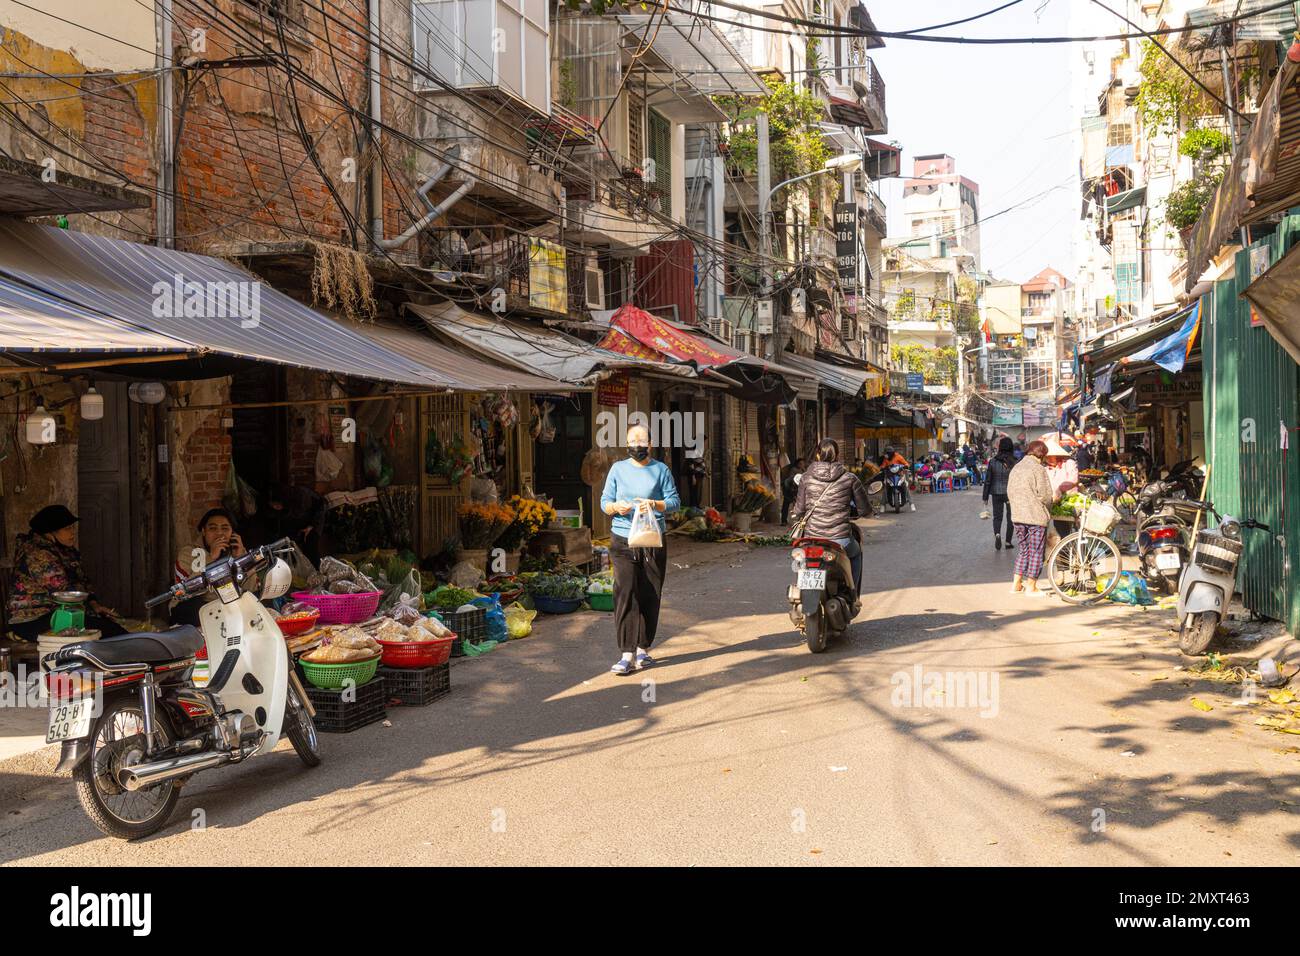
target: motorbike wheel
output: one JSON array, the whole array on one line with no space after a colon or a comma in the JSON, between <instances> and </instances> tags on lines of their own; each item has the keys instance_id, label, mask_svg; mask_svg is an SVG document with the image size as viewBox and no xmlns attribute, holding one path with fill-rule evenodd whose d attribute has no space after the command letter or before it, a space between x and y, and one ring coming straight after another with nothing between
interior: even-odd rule
<instances>
[{"instance_id":1,"label":"motorbike wheel","mask_svg":"<svg viewBox=\"0 0 1300 956\"><path fill-rule=\"evenodd\" d=\"M120 698L107 706L92 728L90 753L73 771L76 792L84 812L99 829L108 836L126 840L138 839L155 833L167 823L179 798L181 784L174 780L135 792L127 791L117 783L116 770L145 760L144 714L136 698ZM175 739L164 714L160 711L156 715L156 744L167 746Z\"/></svg>"},{"instance_id":2,"label":"motorbike wheel","mask_svg":"<svg viewBox=\"0 0 1300 956\"><path fill-rule=\"evenodd\" d=\"M1190 656L1197 656L1204 653L1214 638L1219 621L1219 614L1211 610L1187 615L1180 628L1179 639L1179 647L1183 654Z\"/></svg>"},{"instance_id":3,"label":"motorbike wheel","mask_svg":"<svg viewBox=\"0 0 1300 956\"><path fill-rule=\"evenodd\" d=\"M811 653L818 654L824 652L828 644L828 636L827 632L828 624L824 608L819 606L816 613L806 618L805 625L806 644Z\"/></svg>"},{"instance_id":4,"label":"motorbike wheel","mask_svg":"<svg viewBox=\"0 0 1300 956\"><path fill-rule=\"evenodd\" d=\"M296 687L291 682L287 690L285 721L285 733L302 762L309 767L319 766L322 761L317 733L312 716L303 702L299 699Z\"/></svg>"}]
</instances>

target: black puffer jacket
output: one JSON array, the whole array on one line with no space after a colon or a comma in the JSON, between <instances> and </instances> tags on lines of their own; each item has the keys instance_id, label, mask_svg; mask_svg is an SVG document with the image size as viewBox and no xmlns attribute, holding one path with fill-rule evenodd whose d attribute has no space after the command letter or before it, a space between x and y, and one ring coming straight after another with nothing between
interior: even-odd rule
<instances>
[{"instance_id":1,"label":"black puffer jacket","mask_svg":"<svg viewBox=\"0 0 1300 956\"><path fill-rule=\"evenodd\" d=\"M865 517L871 513L867 492L861 481L839 463L813 462L803 474L794 506L790 516L792 525L798 522L806 513L812 512L803 533L807 537L846 538L851 535L850 502L856 502L859 516Z\"/></svg>"},{"instance_id":2,"label":"black puffer jacket","mask_svg":"<svg viewBox=\"0 0 1300 956\"><path fill-rule=\"evenodd\" d=\"M991 494L1006 497L1010 472L1015 463L1013 458L1009 460L999 457L995 457L989 461L983 497L986 502Z\"/></svg>"}]
</instances>

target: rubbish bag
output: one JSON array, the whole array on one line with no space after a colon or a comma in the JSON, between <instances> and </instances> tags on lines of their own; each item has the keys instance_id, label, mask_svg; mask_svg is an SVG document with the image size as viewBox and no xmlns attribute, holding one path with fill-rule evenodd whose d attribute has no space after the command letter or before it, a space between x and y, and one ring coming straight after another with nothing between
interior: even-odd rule
<instances>
[{"instance_id":1,"label":"rubbish bag","mask_svg":"<svg viewBox=\"0 0 1300 956\"><path fill-rule=\"evenodd\" d=\"M508 639L507 625L504 611L500 604L499 594L493 594L489 596L475 598L470 601L472 605L485 609L486 632L488 640L495 642L501 642Z\"/></svg>"},{"instance_id":2,"label":"rubbish bag","mask_svg":"<svg viewBox=\"0 0 1300 956\"><path fill-rule=\"evenodd\" d=\"M520 603L516 601L504 610L504 614L508 636L512 639L517 639L530 636L532 628L532 623L538 612L535 610L526 608Z\"/></svg>"},{"instance_id":3,"label":"rubbish bag","mask_svg":"<svg viewBox=\"0 0 1300 956\"><path fill-rule=\"evenodd\" d=\"M648 501L644 501L637 505L632 519L628 537L628 547L635 548L657 548L663 546L663 541L658 522Z\"/></svg>"},{"instance_id":4,"label":"rubbish bag","mask_svg":"<svg viewBox=\"0 0 1300 956\"><path fill-rule=\"evenodd\" d=\"M1134 606L1149 605L1154 603L1145 581L1133 571L1122 571L1120 575L1120 580L1112 592L1107 596L1110 601ZM1108 579L1104 579L1098 583L1103 589Z\"/></svg>"},{"instance_id":5,"label":"rubbish bag","mask_svg":"<svg viewBox=\"0 0 1300 956\"><path fill-rule=\"evenodd\" d=\"M497 646L497 642L489 640L477 644L473 643L468 639L462 639L461 643L463 654L468 657L477 657L489 652Z\"/></svg>"}]
</instances>

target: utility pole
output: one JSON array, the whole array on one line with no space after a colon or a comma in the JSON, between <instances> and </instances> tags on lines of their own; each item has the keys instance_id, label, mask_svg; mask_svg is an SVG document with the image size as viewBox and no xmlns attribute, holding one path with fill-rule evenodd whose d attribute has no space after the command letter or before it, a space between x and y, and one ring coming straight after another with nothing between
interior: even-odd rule
<instances>
[{"instance_id":1,"label":"utility pole","mask_svg":"<svg viewBox=\"0 0 1300 956\"><path fill-rule=\"evenodd\" d=\"M760 243L760 296L770 299L772 286L770 264L772 249L770 216L771 190L771 164L769 142L769 122L766 112L759 112L756 118L757 152L757 187L759 203ZM767 357L775 362L776 356L775 334L768 336Z\"/></svg>"}]
</instances>

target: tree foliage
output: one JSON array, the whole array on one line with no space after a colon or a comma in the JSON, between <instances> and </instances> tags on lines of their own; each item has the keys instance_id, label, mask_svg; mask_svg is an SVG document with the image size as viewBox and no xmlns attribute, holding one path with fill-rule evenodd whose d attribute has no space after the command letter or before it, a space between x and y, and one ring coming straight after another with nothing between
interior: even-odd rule
<instances>
[{"instance_id":1,"label":"tree foliage","mask_svg":"<svg viewBox=\"0 0 1300 956\"><path fill-rule=\"evenodd\" d=\"M830 155L819 125L823 112L823 103L805 87L768 76L765 81L769 89L769 95L761 100L722 99L718 101L733 114L733 131L728 141L728 154L735 165L748 174L756 171L758 154L757 131L752 121L760 112L768 115L772 185L820 169ZM814 177L810 182L819 183L823 177Z\"/></svg>"},{"instance_id":2,"label":"tree foliage","mask_svg":"<svg viewBox=\"0 0 1300 956\"><path fill-rule=\"evenodd\" d=\"M1181 120L1215 114L1219 105L1149 39L1142 42L1142 56L1139 68L1141 79L1135 105L1139 117L1144 127L1151 132L1163 131L1176 132Z\"/></svg>"},{"instance_id":3,"label":"tree foliage","mask_svg":"<svg viewBox=\"0 0 1300 956\"><path fill-rule=\"evenodd\" d=\"M926 384L955 387L957 378L957 352L955 347L934 348L918 344L890 346L891 359L894 367L909 372L922 374Z\"/></svg>"}]
</instances>

